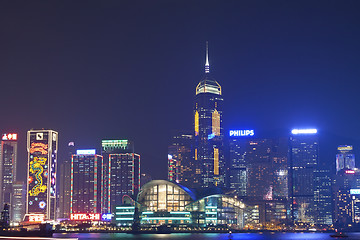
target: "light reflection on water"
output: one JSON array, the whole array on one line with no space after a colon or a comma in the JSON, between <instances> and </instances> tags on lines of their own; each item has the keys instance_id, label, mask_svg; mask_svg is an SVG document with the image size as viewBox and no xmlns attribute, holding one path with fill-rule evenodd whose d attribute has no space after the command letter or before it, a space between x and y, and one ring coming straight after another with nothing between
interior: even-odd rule
<instances>
[{"instance_id":1,"label":"light reflection on water","mask_svg":"<svg viewBox=\"0 0 360 240\"><path fill-rule=\"evenodd\" d=\"M138 240L182 240L240 240L297 240L303 239L306 240L324 240L337 239L330 237L330 233L233 233L229 239L229 234L225 234L209 233L203 234L193 233L195 234L188 233L166 234L137 234L115 233L80 233L78 234L54 234L54 237L63 238L79 238L79 240L92 240L96 239L115 240L135 239ZM357 239L360 240L360 233L349 233L347 240L353 240Z\"/></svg>"}]
</instances>

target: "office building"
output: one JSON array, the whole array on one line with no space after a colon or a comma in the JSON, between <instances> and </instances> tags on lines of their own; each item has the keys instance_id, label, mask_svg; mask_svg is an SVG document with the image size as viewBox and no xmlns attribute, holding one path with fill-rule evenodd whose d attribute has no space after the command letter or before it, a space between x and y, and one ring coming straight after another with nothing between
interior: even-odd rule
<instances>
[{"instance_id":1,"label":"office building","mask_svg":"<svg viewBox=\"0 0 360 240\"><path fill-rule=\"evenodd\" d=\"M220 84L210 76L208 52L208 48L207 46L206 51L205 76L196 87L194 107L194 159L195 165L200 167L195 170L197 179L201 186L204 187L216 186L223 187L225 186L225 168L224 149L223 138L224 138L222 125L223 117L223 103L222 90Z\"/></svg>"},{"instance_id":2,"label":"office building","mask_svg":"<svg viewBox=\"0 0 360 240\"><path fill-rule=\"evenodd\" d=\"M24 182L18 181L13 183L12 198L12 211L10 211L11 217L11 221L13 224L18 223L22 221L25 213L26 191L26 186Z\"/></svg>"},{"instance_id":3,"label":"office building","mask_svg":"<svg viewBox=\"0 0 360 240\"><path fill-rule=\"evenodd\" d=\"M314 172L318 164L319 147L317 131L316 129L293 129L290 139L290 184L291 212L292 218L295 222L308 223L315 223L314 217L315 213L314 204Z\"/></svg>"},{"instance_id":4,"label":"office building","mask_svg":"<svg viewBox=\"0 0 360 240\"><path fill-rule=\"evenodd\" d=\"M85 149L83 150L77 150L75 155L72 156L71 165L71 173L70 206L70 213L101 213L101 202L103 199L101 195L101 191L102 183L101 175L103 164L103 157L96 154L96 149Z\"/></svg>"},{"instance_id":5,"label":"office building","mask_svg":"<svg viewBox=\"0 0 360 240\"><path fill-rule=\"evenodd\" d=\"M342 146L338 146L338 153L336 156L336 170L337 174L340 170L344 169L353 170L355 167L355 155L353 152L353 146L347 145L340 145Z\"/></svg>"},{"instance_id":6,"label":"office building","mask_svg":"<svg viewBox=\"0 0 360 240\"><path fill-rule=\"evenodd\" d=\"M251 139L247 142L246 149L246 156L245 158L247 170L247 196L265 200L270 200L288 197L288 143L286 138L272 138L274 139L266 138L262 139L258 138L256 139Z\"/></svg>"},{"instance_id":7,"label":"office building","mask_svg":"<svg viewBox=\"0 0 360 240\"><path fill-rule=\"evenodd\" d=\"M27 132L28 169L27 174L28 183L27 181L26 210L26 214L43 214L44 219L55 220L56 206L56 174L57 164L58 142L58 132L51 130L31 130Z\"/></svg>"},{"instance_id":8,"label":"office building","mask_svg":"<svg viewBox=\"0 0 360 240\"><path fill-rule=\"evenodd\" d=\"M0 205L2 210L4 204L9 204L7 205L12 206L13 184L16 180L17 153L17 133L11 133L7 134L3 134L1 142L0 151ZM12 210L10 206L10 213Z\"/></svg>"},{"instance_id":9,"label":"office building","mask_svg":"<svg viewBox=\"0 0 360 240\"><path fill-rule=\"evenodd\" d=\"M229 163L228 167L229 171L228 178L228 187L235 190L238 196L247 196L247 173L248 167L246 163L246 149L249 141L254 135L254 130L230 130L229 135Z\"/></svg>"},{"instance_id":10,"label":"office building","mask_svg":"<svg viewBox=\"0 0 360 240\"><path fill-rule=\"evenodd\" d=\"M316 169L314 172L314 211L315 209L314 220L315 224L320 224L331 225L332 223L333 208L332 203L332 180L330 170L326 169Z\"/></svg>"},{"instance_id":11,"label":"office building","mask_svg":"<svg viewBox=\"0 0 360 240\"><path fill-rule=\"evenodd\" d=\"M103 171L105 175L103 180L104 186L103 190L104 196L102 206L103 212L109 213L114 211L116 205L122 205L124 196L133 196L137 194L140 188L140 155L135 152L134 143L128 140L102 140L102 154L104 159L106 170Z\"/></svg>"},{"instance_id":12,"label":"office building","mask_svg":"<svg viewBox=\"0 0 360 240\"><path fill-rule=\"evenodd\" d=\"M179 183L192 188L200 186L198 181L197 183L196 174L196 168L195 163L192 156L192 148L193 138L191 134L181 133L174 135L171 140L171 144L168 148L168 180L174 182Z\"/></svg>"}]
</instances>

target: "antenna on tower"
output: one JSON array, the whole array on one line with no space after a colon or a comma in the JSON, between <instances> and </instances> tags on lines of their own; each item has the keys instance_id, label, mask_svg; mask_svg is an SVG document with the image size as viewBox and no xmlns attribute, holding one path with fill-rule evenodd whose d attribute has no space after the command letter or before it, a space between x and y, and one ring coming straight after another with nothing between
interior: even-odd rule
<instances>
[{"instance_id":1,"label":"antenna on tower","mask_svg":"<svg viewBox=\"0 0 360 240\"><path fill-rule=\"evenodd\" d=\"M208 41L206 41L206 58L205 69L205 73L209 73L210 72L209 69L209 61L208 46Z\"/></svg>"}]
</instances>

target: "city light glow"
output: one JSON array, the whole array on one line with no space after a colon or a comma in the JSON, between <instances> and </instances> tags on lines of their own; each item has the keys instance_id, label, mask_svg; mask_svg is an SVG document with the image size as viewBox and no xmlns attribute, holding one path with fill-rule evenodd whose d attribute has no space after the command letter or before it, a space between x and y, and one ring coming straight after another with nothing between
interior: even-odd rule
<instances>
[{"instance_id":1,"label":"city light glow","mask_svg":"<svg viewBox=\"0 0 360 240\"><path fill-rule=\"evenodd\" d=\"M291 133L296 135L297 134L315 134L317 133L317 129L293 129L291 132Z\"/></svg>"}]
</instances>

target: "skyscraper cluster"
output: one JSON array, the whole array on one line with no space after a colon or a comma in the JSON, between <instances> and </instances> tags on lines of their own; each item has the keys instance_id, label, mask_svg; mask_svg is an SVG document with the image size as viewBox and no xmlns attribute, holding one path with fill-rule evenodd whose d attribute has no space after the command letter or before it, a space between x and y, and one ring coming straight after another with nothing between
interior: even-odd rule
<instances>
[{"instance_id":1,"label":"skyscraper cluster","mask_svg":"<svg viewBox=\"0 0 360 240\"><path fill-rule=\"evenodd\" d=\"M206 44L205 75L196 87L193 114L194 112L193 132L184 132L173 135L168 150L168 180L175 182L194 189L219 188L224 192L231 192L248 203L259 206L260 210L260 222L265 223L270 222L304 224L322 224L329 225L340 220L336 215L340 211L342 216L351 209L358 209L358 201L354 199L355 188L359 188L356 176L358 172L355 167L355 160L352 147L347 145L339 146L336 158L336 176L335 187L333 183L333 175L330 167L324 167L319 162L319 134L316 129L293 129L287 134L272 136L261 136L252 129L228 129L224 132L223 121L223 108L224 100L221 86L210 74L208 47ZM355 217L348 213L348 223L359 221L360 215ZM352 182L353 195L350 194L350 186L345 186ZM333 200L334 187L338 200ZM340 202L343 206L344 211L339 210ZM350 203L345 206L343 202Z\"/></svg>"}]
</instances>

